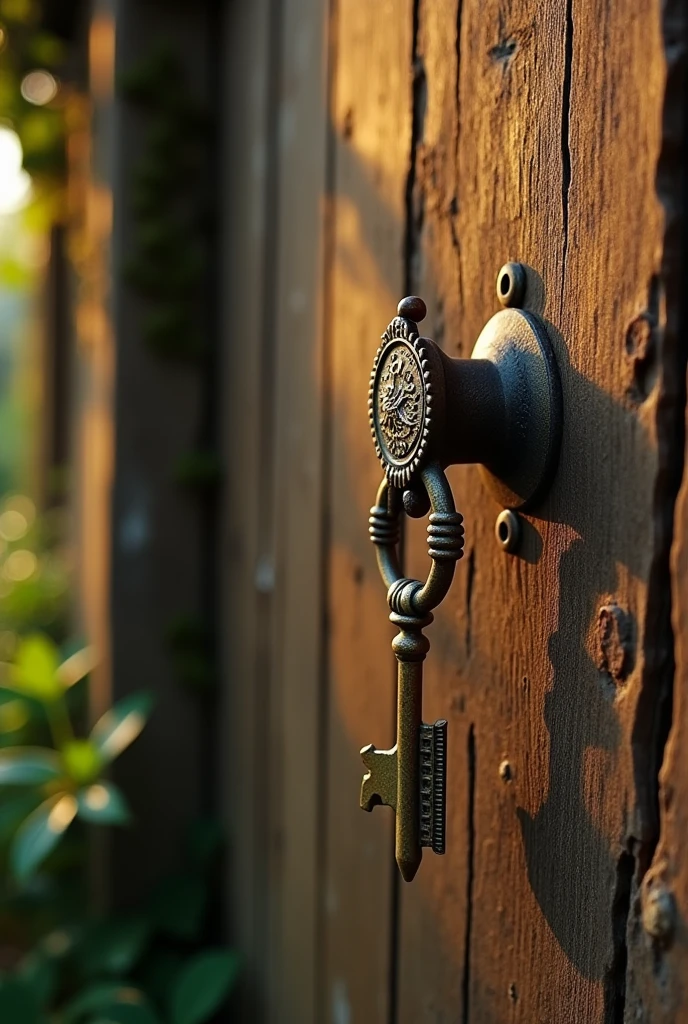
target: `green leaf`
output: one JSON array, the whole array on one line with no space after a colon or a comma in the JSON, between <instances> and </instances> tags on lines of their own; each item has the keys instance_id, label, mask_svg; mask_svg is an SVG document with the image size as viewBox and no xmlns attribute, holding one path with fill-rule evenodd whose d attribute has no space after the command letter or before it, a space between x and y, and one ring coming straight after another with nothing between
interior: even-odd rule
<instances>
[{"instance_id":1,"label":"green leaf","mask_svg":"<svg viewBox=\"0 0 688 1024\"><path fill-rule=\"evenodd\" d=\"M59 665L58 672L59 679L64 687L68 688L89 674L96 666L98 662L96 648L92 646L87 646L75 652Z\"/></svg>"},{"instance_id":2,"label":"green leaf","mask_svg":"<svg viewBox=\"0 0 688 1024\"><path fill-rule=\"evenodd\" d=\"M220 1007L228 995L238 976L239 962L237 954L230 950L217 949L204 951L193 958L182 971L173 988L170 1006L172 1024L202 1024Z\"/></svg>"},{"instance_id":3,"label":"green leaf","mask_svg":"<svg viewBox=\"0 0 688 1024\"><path fill-rule=\"evenodd\" d=\"M19 785L40 785L60 779L63 774L59 758L55 752L47 748L11 748L0 751L0 786Z\"/></svg>"},{"instance_id":4,"label":"green leaf","mask_svg":"<svg viewBox=\"0 0 688 1024\"><path fill-rule=\"evenodd\" d=\"M206 887L202 879L197 876L191 875L165 880L156 891L151 902L151 914L159 930L165 934L177 938L192 940L197 938L202 926L206 902Z\"/></svg>"},{"instance_id":5,"label":"green leaf","mask_svg":"<svg viewBox=\"0 0 688 1024\"><path fill-rule=\"evenodd\" d=\"M76 783L82 785L95 781L98 777L103 767L103 757L97 746L91 740L75 739L65 744L61 751L62 759L66 773Z\"/></svg>"},{"instance_id":6,"label":"green leaf","mask_svg":"<svg viewBox=\"0 0 688 1024\"><path fill-rule=\"evenodd\" d=\"M102 1013L119 1004L136 1006L145 1004L145 996L141 991L123 982L107 982L89 986L79 993L68 1003L63 1012L61 1020L63 1024L75 1024L87 1014Z\"/></svg>"},{"instance_id":7,"label":"green leaf","mask_svg":"<svg viewBox=\"0 0 688 1024\"><path fill-rule=\"evenodd\" d=\"M22 729L29 721L31 714L31 706L27 700L15 698L10 700L5 700L0 703L0 734L15 733Z\"/></svg>"},{"instance_id":8,"label":"green leaf","mask_svg":"<svg viewBox=\"0 0 688 1024\"><path fill-rule=\"evenodd\" d=\"M150 952L145 958L137 972L140 981L149 998L158 1006L164 1006L168 1001L172 987L178 977L186 958L183 954L176 950L171 949L161 943L154 943Z\"/></svg>"},{"instance_id":9,"label":"green leaf","mask_svg":"<svg viewBox=\"0 0 688 1024\"><path fill-rule=\"evenodd\" d=\"M148 1004L120 1003L107 1007L102 1016L98 1018L97 1024L159 1024L159 1019Z\"/></svg>"},{"instance_id":10,"label":"green leaf","mask_svg":"<svg viewBox=\"0 0 688 1024\"><path fill-rule=\"evenodd\" d=\"M138 737L145 724L153 705L153 696L147 692L141 692L123 699L105 713L95 725L91 734L91 740L98 749L106 762L112 761Z\"/></svg>"},{"instance_id":11,"label":"green leaf","mask_svg":"<svg viewBox=\"0 0 688 1024\"><path fill-rule=\"evenodd\" d=\"M77 802L73 795L63 792L55 795L42 803L22 824L15 835L10 852L10 863L15 877L22 881L26 880L36 869L54 848L75 816L77 809Z\"/></svg>"},{"instance_id":12,"label":"green leaf","mask_svg":"<svg viewBox=\"0 0 688 1024\"><path fill-rule=\"evenodd\" d=\"M17 1024L43 1024L44 1018L40 1012L35 996L26 984L20 980L15 978L4 979L0 984L0 1020L3 1024L13 1022Z\"/></svg>"},{"instance_id":13,"label":"green leaf","mask_svg":"<svg viewBox=\"0 0 688 1024\"><path fill-rule=\"evenodd\" d=\"M23 792L10 797L3 796L0 806L0 842L5 842L17 829L23 820L27 818L36 808L42 800L41 794L35 792Z\"/></svg>"},{"instance_id":14,"label":"green leaf","mask_svg":"<svg viewBox=\"0 0 688 1024\"><path fill-rule=\"evenodd\" d=\"M36 6L33 0L1 0L0 5L0 16L8 21L26 24L30 23L33 19L36 13Z\"/></svg>"},{"instance_id":15,"label":"green leaf","mask_svg":"<svg viewBox=\"0 0 688 1024\"><path fill-rule=\"evenodd\" d=\"M63 689L58 677L58 670L60 659L58 648L49 638L41 634L32 634L20 641L5 684L18 692L34 697L44 702L52 702L62 695Z\"/></svg>"},{"instance_id":16,"label":"green leaf","mask_svg":"<svg viewBox=\"0 0 688 1024\"><path fill-rule=\"evenodd\" d=\"M131 819L131 813L127 802L120 789L110 782L103 781L80 790L77 794L78 814L81 819L94 823L104 825L121 825L129 823Z\"/></svg>"},{"instance_id":17,"label":"green leaf","mask_svg":"<svg viewBox=\"0 0 688 1024\"><path fill-rule=\"evenodd\" d=\"M33 951L23 960L19 968L19 978L30 990L38 1004L44 1009L52 999L57 986L58 976L57 964L54 959L42 954L37 951Z\"/></svg>"},{"instance_id":18,"label":"green leaf","mask_svg":"<svg viewBox=\"0 0 688 1024\"><path fill-rule=\"evenodd\" d=\"M136 965L147 945L152 925L145 919L140 917L100 920L88 930L78 950L78 966L82 976L113 975L122 975L127 973Z\"/></svg>"}]
</instances>

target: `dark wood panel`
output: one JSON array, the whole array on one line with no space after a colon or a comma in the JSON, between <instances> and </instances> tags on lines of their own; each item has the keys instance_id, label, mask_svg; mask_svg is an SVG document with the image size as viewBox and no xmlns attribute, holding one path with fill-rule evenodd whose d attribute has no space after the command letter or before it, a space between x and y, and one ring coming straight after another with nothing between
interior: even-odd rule
<instances>
[{"instance_id":1,"label":"dark wood panel","mask_svg":"<svg viewBox=\"0 0 688 1024\"><path fill-rule=\"evenodd\" d=\"M222 734L218 754L221 812L228 831L226 914L229 935L241 952L244 963L238 1011L240 1021L266 1021L266 1003L272 989L268 951L269 889L269 851L266 790L268 785L264 719L271 652L269 624L270 594L266 592L265 546L271 539L269 506L265 501L266 477L271 469L265 458L264 396L265 392L264 310L271 297L266 272L268 252L275 242L268 201L275 188L274 175L269 174L268 117L272 59L270 40L271 1L259 0L253 4L226 3L223 31L223 66L221 158L224 176L222 235L220 328L223 341L220 387L220 446L226 471L220 518L221 658L223 681L220 717Z\"/></svg>"},{"instance_id":2,"label":"dark wood panel","mask_svg":"<svg viewBox=\"0 0 688 1024\"><path fill-rule=\"evenodd\" d=\"M357 806L363 767L358 752L363 744L390 745L394 739L394 679L384 587L379 579L367 521L381 475L370 440L366 408L369 370L378 340L403 285L404 199L409 156L411 84L409 66L413 6L407 0L394 6L363 1L338 4L332 41L334 56L332 120L334 215L329 293L331 417L329 463L328 735L323 998L319 1020L337 1024L364 1019L372 1024L388 1024L390 1013L393 895L392 815L384 807L367 816Z\"/></svg>"},{"instance_id":3,"label":"dark wood panel","mask_svg":"<svg viewBox=\"0 0 688 1024\"><path fill-rule=\"evenodd\" d=\"M647 789L656 706L646 695L661 683L655 647L661 642L659 567L667 555L666 537L655 529L657 505L672 500L663 485L664 463L657 448L667 416L659 401L662 372L655 322L662 227L654 177L661 136L663 45L658 7L608 5L511 5L420 5L416 48L424 115L417 125L411 227L410 282L430 307L423 328L452 354L468 356L483 324L497 308L493 281L506 259L521 259L537 270L525 302L548 317L562 372L566 417L561 467L552 496L527 520L525 544L519 558L502 554L493 537L496 508L473 466L453 472L457 502L466 519L467 556L430 636L433 643L426 670L426 718L444 713L450 718L449 831L465 848L424 866L403 898L399 1005L402 1021L617 1020L625 1001L626 929L632 890L652 828ZM620 673L600 629L611 604L635 641ZM407 547L410 575L425 575L422 533L414 530ZM651 351L634 351L645 335ZM499 768L509 762L508 782Z\"/></svg>"},{"instance_id":4,"label":"dark wood panel","mask_svg":"<svg viewBox=\"0 0 688 1024\"><path fill-rule=\"evenodd\" d=\"M204 735L207 723L200 696L180 682L170 641L176 623L194 621L202 614L205 579L203 520L197 499L178 485L178 462L195 449L202 419L203 369L166 362L146 344L144 324L151 305L125 280L122 269L139 251L141 225L132 209L132 192L139 163L131 154L146 154L151 120L141 108L117 95L112 125L112 310L116 335L114 421L115 460L111 512L111 606L112 694L115 700L130 692L150 688L159 696L159 705L146 730L146 742L134 746L115 768L115 775L131 798L139 826L135 835L122 833L113 837L114 896L119 903L133 903L163 875L179 869L187 824L200 814L211 779ZM210 59L207 11L204 7L163 9L153 0L125 0L116 10L116 75L122 75L151 54L150 41L163 34L180 58L191 94L204 106L209 102L207 72ZM208 329L205 302L199 299L194 311L200 333ZM140 856L141 843L146 847L146 858Z\"/></svg>"},{"instance_id":5,"label":"dark wood panel","mask_svg":"<svg viewBox=\"0 0 688 1024\"><path fill-rule=\"evenodd\" d=\"M323 723L324 532L325 524L323 469L325 391L324 228L328 208L326 190L328 127L328 6L320 0L283 0L280 18L281 51L276 118L278 168L274 385L274 504L273 551L275 575L275 613L271 687L269 747L272 757L269 793L274 900L271 924L271 957L274 973L268 1019L318 1024L316 1001L320 978L319 920L322 864L325 737Z\"/></svg>"}]
</instances>

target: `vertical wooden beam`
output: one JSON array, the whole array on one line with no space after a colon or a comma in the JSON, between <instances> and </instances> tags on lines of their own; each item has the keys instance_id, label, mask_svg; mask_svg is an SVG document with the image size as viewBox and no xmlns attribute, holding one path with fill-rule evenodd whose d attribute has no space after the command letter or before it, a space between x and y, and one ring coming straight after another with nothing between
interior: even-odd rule
<instances>
[{"instance_id":1,"label":"vertical wooden beam","mask_svg":"<svg viewBox=\"0 0 688 1024\"><path fill-rule=\"evenodd\" d=\"M393 315L404 284L405 197L411 130L411 47L414 8L410 0L392 6L362 1L338 4L333 40L335 50L331 114L334 137L334 222L330 296L332 416L328 452L329 473L328 720L326 839L323 1001L318 1020L336 1023L365 1020L371 1024L387 1024L390 1019L395 872L391 813L381 807L368 817L357 807L362 771L358 749L370 741L381 747L394 742L395 690L387 606L367 531L367 518L382 474L369 437L366 402L369 371L379 335Z\"/></svg>"},{"instance_id":2,"label":"vertical wooden beam","mask_svg":"<svg viewBox=\"0 0 688 1024\"><path fill-rule=\"evenodd\" d=\"M325 344L331 326L324 321L324 229L327 212L328 74L328 3L324 0L283 0L278 21L280 32L276 124L276 253L273 375L273 546L275 589L269 715L270 782L268 800L270 817L271 895L270 950L272 969L268 1019L318 1024L316 997L320 962L319 931L325 736L322 730L322 650L324 619L323 537L324 533L323 454L325 431Z\"/></svg>"},{"instance_id":3,"label":"vertical wooden beam","mask_svg":"<svg viewBox=\"0 0 688 1024\"><path fill-rule=\"evenodd\" d=\"M145 740L134 746L118 764L115 774L131 797L139 824L134 841L122 833L113 841L115 899L126 904L179 864L187 824L199 814L203 803L205 734L202 701L176 678L169 637L175 621L200 614L203 590L201 519L197 502L180 487L175 475L179 459L194 450L199 430L203 392L203 368L168 364L146 346L140 329L149 306L123 280L121 268L136 246L139 229L130 202L137 155L145 151L148 125L145 112L116 97L113 137L113 187L114 197L112 303L116 333L115 471L112 510L112 574L111 597L113 693L115 699L137 689L151 688L159 697L158 707L147 728ZM205 5L164 5L152 0L121 0L116 9L116 73L124 72L149 55L161 36L175 48L184 64L189 87L201 104L207 103L206 72L211 43ZM196 314L199 330L203 331L204 304L199 302ZM147 857L139 856L143 844Z\"/></svg>"},{"instance_id":4,"label":"vertical wooden beam","mask_svg":"<svg viewBox=\"0 0 688 1024\"><path fill-rule=\"evenodd\" d=\"M664 52L662 135L656 170L656 193L662 209L662 242L657 285L661 282L662 301L653 342L660 341L661 389L655 409L661 470L655 492L655 545L664 557L656 558L651 598L648 610L648 671L636 718L636 748L643 753L644 811L644 847L638 847L637 874L628 909L626 991L626 1015L644 1024L663 1024L684 1018L688 1004L688 880L685 852L688 829L688 790L685 767L688 719L688 460L686 450L686 378L688 306L685 287L688 192L685 173L688 121L686 109L686 83L688 75L688 15L685 5L676 0L661 5L661 47ZM673 637L667 637L666 620L670 609ZM672 540L670 559L666 561L667 545ZM672 501L679 485L678 501Z\"/></svg>"},{"instance_id":5,"label":"vertical wooden beam","mask_svg":"<svg viewBox=\"0 0 688 1024\"><path fill-rule=\"evenodd\" d=\"M267 670L272 660L269 621L274 574L271 557L272 533L268 486L272 466L268 458L272 441L265 428L266 381L271 380L275 369L265 365L265 309L272 300L266 268L276 241L274 221L268 216L274 200L275 176L269 145L269 116L274 48L271 44L272 0L257 0L253 3L225 3L222 45L224 73L221 132L223 191L221 235L221 299L220 444L225 471L220 520L221 691L219 760L220 804L229 835L226 913L230 935L244 959L239 1013L241 1021L264 1021L271 980L268 956L269 842L268 795L269 765L266 713L268 694Z\"/></svg>"}]
</instances>

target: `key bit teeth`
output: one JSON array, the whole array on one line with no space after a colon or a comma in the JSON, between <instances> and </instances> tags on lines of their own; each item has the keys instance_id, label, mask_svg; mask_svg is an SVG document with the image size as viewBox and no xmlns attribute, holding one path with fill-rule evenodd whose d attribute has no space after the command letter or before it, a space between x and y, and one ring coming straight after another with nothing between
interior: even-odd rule
<instances>
[{"instance_id":1,"label":"key bit teeth","mask_svg":"<svg viewBox=\"0 0 688 1024\"><path fill-rule=\"evenodd\" d=\"M377 750L374 745L370 744L361 749L361 755L364 765L368 770L362 779L360 802L361 808L367 811L372 811L373 807L382 804L396 808L397 772L397 755L396 748L389 750Z\"/></svg>"}]
</instances>

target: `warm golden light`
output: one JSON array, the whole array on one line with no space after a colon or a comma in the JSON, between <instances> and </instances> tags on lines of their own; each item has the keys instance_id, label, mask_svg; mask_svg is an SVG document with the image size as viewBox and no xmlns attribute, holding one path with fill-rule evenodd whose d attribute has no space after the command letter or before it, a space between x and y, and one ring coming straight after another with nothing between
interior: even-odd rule
<instances>
[{"instance_id":1,"label":"warm golden light","mask_svg":"<svg viewBox=\"0 0 688 1024\"><path fill-rule=\"evenodd\" d=\"M57 802L50 812L47 823L48 829L56 833L62 833L69 826L76 815L78 807L77 802L74 796L70 794L64 794Z\"/></svg>"},{"instance_id":2,"label":"warm golden light","mask_svg":"<svg viewBox=\"0 0 688 1024\"><path fill-rule=\"evenodd\" d=\"M108 738L102 745L102 753L109 758L114 758L137 738L145 724L145 719L139 712L131 712L113 731Z\"/></svg>"},{"instance_id":3,"label":"warm golden light","mask_svg":"<svg viewBox=\"0 0 688 1024\"><path fill-rule=\"evenodd\" d=\"M28 201L31 188L31 180L27 172L22 169L23 153L21 143L16 132L6 127L0 127L0 214L10 214L19 211Z\"/></svg>"},{"instance_id":4,"label":"warm golden light","mask_svg":"<svg viewBox=\"0 0 688 1024\"><path fill-rule=\"evenodd\" d=\"M97 661L96 648L93 646L88 646L78 651L63 662L58 669L58 676L65 687L70 687L85 676L95 668Z\"/></svg>"},{"instance_id":5,"label":"warm golden light","mask_svg":"<svg viewBox=\"0 0 688 1024\"><path fill-rule=\"evenodd\" d=\"M88 788L83 799L90 810L97 811L103 810L110 803L110 796L106 788L99 784L94 784Z\"/></svg>"},{"instance_id":6,"label":"warm golden light","mask_svg":"<svg viewBox=\"0 0 688 1024\"><path fill-rule=\"evenodd\" d=\"M7 557L3 569L3 574L7 580L14 582L22 582L28 579L35 573L37 566L37 560L35 554L29 550L21 549L13 552Z\"/></svg>"},{"instance_id":7,"label":"warm golden light","mask_svg":"<svg viewBox=\"0 0 688 1024\"><path fill-rule=\"evenodd\" d=\"M0 733L6 733L15 732L22 728L27 722L29 718L29 714L26 702L18 699L8 701L0 705Z\"/></svg>"},{"instance_id":8,"label":"warm golden light","mask_svg":"<svg viewBox=\"0 0 688 1024\"><path fill-rule=\"evenodd\" d=\"M20 90L23 97L27 102L37 106L43 106L47 104L58 94L58 83L52 74L45 70L36 70L26 74L21 83Z\"/></svg>"},{"instance_id":9,"label":"warm golden light","mask_svg":"<svg viewBox=\"0 0 688 1024\"><path fill-rule=\"evenodd\" d=\"M36 513L35 505L31 499L25 495L21 494L15 494L8 497L3 504L3 511L10 511L20 513L24 518L29 526L33 523Z\"/></svg>"},{"instance_id":10,"label":"warm golden light","mask_svg":"<svg viewBox=\"0 0 688 1024\"><path fill-rule=\"evenodd\" d=\"M0 514L0 537L4 540L12 542L21 539L26 533L28 529L28 522L21 512L11 509Z\"/></svg>"}]
</instances>

